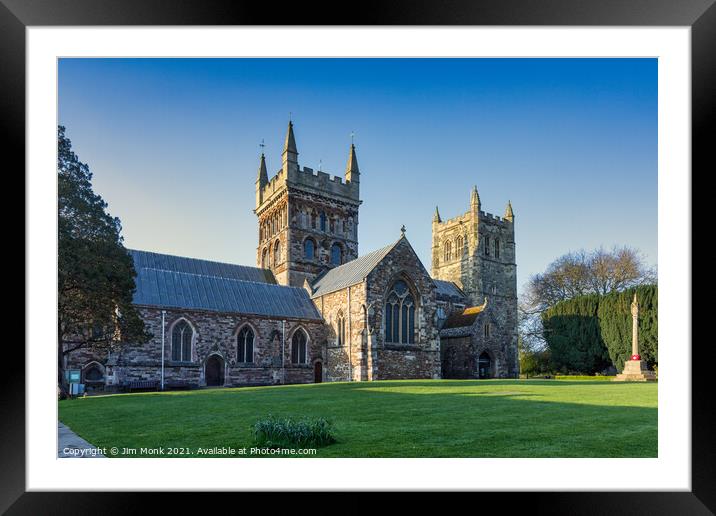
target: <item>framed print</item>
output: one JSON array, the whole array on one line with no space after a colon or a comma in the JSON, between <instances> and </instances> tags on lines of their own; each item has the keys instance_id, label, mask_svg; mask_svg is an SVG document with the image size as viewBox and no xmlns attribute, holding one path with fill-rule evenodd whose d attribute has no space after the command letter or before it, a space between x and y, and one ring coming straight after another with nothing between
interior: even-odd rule
<instances>
[{"instance_id":1,"label":"framed print","mask_svg":"<svg viewBox=\"0 0 716 516\"><path fill-rule=\"evenodd\" d=\"M59 3L2 1L3 115L9 149L22 148L26 173L26 348L9 369L3 420L3 507L9 514L44 513L55 507L74 513L140 508L141 499L123 491L416 491L531 492L512 499L525 508L547 503L551 511L593 513L636 511L710 513L715 504L706 343L691 343L691 171L709 166L716 18L713 2L595 4L554 1L536 8L524 2L362 6L348 25L308 6L275 15L269 26L257 6L231 3L164 5L74 1Z\"/></svg>"}]
</instances>

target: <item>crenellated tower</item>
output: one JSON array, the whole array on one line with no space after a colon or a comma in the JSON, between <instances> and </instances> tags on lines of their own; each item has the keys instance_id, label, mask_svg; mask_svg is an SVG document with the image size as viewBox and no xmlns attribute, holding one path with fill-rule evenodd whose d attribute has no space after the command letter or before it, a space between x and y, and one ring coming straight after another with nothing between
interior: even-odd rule
<instances>
[{"instance_id":1,"label":"crenellated tower","mask_svg":"<svg viewBox=\"0 0 716 516\"><path fill-rule=\"evenodd\" d=\"M453 281L469 296L473 304L480 304L485 297L505 296L516 299L516 277L514 223L514 213L509 202L503 219L481 210L481 201L477 188L473 187L470 196L470 207L468 211L451 219L443 220L436 208L432 224L432 276L437 279Z\"/></svg>"},{"instance_id":2,"label":"crenellated tower","mask_svg":"<svg viewBox=\"0 0 716 516\"><path fill-rule=\"evenodd\" d=\"M271 270L281 285L303 286L306 279L310 282L319 274L328 269L354 259L358 256L358 213L361 202L359 192L360 177L355 146L351 144L344 177L334 176L322 171L314 172L311 168L299 166L293 123L289 122L283 149L281 169L269 180L266 170L265 156L261 155L258 177L256 181L256 212L259 229L259 243L257 247L257 265Z\"/></svg>"}]
</instances>

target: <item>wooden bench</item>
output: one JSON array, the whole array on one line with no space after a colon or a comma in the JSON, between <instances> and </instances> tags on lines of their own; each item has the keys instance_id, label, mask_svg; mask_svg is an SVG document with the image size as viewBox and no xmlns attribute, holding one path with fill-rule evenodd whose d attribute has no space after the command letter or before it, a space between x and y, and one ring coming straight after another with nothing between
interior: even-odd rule
<instances>
[{"instance_id":1,"label":"wooden bench","mask_svg":"<svg viewBox=\"0 0 716 516\"><path fill-rule=\"evenodd\" d=\"M139 381L132 381L125 384L125 389L128 393L134 390L158 390L159 386L159 382L152 380L143 380Z\"/></svg>"}]
</instances>

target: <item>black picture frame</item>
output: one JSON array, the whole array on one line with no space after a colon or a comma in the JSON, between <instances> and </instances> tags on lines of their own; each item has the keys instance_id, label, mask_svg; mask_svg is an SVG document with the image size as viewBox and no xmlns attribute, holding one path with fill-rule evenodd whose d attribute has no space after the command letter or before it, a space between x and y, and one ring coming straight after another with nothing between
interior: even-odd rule
<instances>
[{"instance_id":1,"label":"black picture frame","mask_svg":"<svg viewBox=\"0 0 716 516\"><path fill-rule=\"evenodd\" d=\"M0 0L0 105L4 155L18 157L18 170L25 167L25 28L29 26L178 25L500 25L617 26L691 26L692 74L692 179L716 170L712 149L716 133L712 116L716 111L716 7L713 0L508 0L435 2L402 0L325 5L296 2L274 10L259 2L241 2L226 0L183 1L143 0ZM693 341L692 384L692 490L687 492L479 493L481 506L487 508L486 499L505 509L554 514L710 514L716 511L716 459L711 399L711 341ZM143 512L148 509L147 495L127 492L101 493L66 492L28 493L25 488L25 356L20 347L5 341L6 364L14 364L3 373L6 384L0 399L0 510L9 514L106 514ZM161 502L168 505L181 504L182 512L207 508L201 497L164 493ZM683 345L689 345L692 336L685 332Z\"/></svg>"}]
</instances>

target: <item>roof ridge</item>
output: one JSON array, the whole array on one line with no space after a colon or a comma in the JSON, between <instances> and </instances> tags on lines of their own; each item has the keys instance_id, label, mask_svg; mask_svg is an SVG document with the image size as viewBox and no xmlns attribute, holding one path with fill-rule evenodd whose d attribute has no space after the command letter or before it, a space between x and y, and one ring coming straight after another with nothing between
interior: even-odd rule
<instances>
[{"instance_id":1,"label":"roof ridge","mask_svg":"<svg viewBox=\"0 0 716 516\"><path fill-rule=\"evenodd\" d=\"M135 253L150 254L162 256L166 256L170 257L196 261L213 263L222 265L226 265L234 267L241 267L260 270L269 270L260 267L229 262L199 258L174 254L164 253L153 251L149 251L136 249L126 248L129 252Z\"/></svg>"},{"instance_id":2,"label":"roof ridge","mask_svg":"<svg viewBox=\"0 0 716 516\"><path fill-rule=\"evenodd\" d=\"M286 285L282 285L277 283L272 283L240 279L214 275L192 273L192 272L181 271L152 267L140 267L140 269L154 271L200 277L207 278L215 278L224 281L230 281L242 283L249 283L253 284L266 285L270 287L278 287L305 291L304 287L299 287Z\"/></svg>"}]
</instances>

